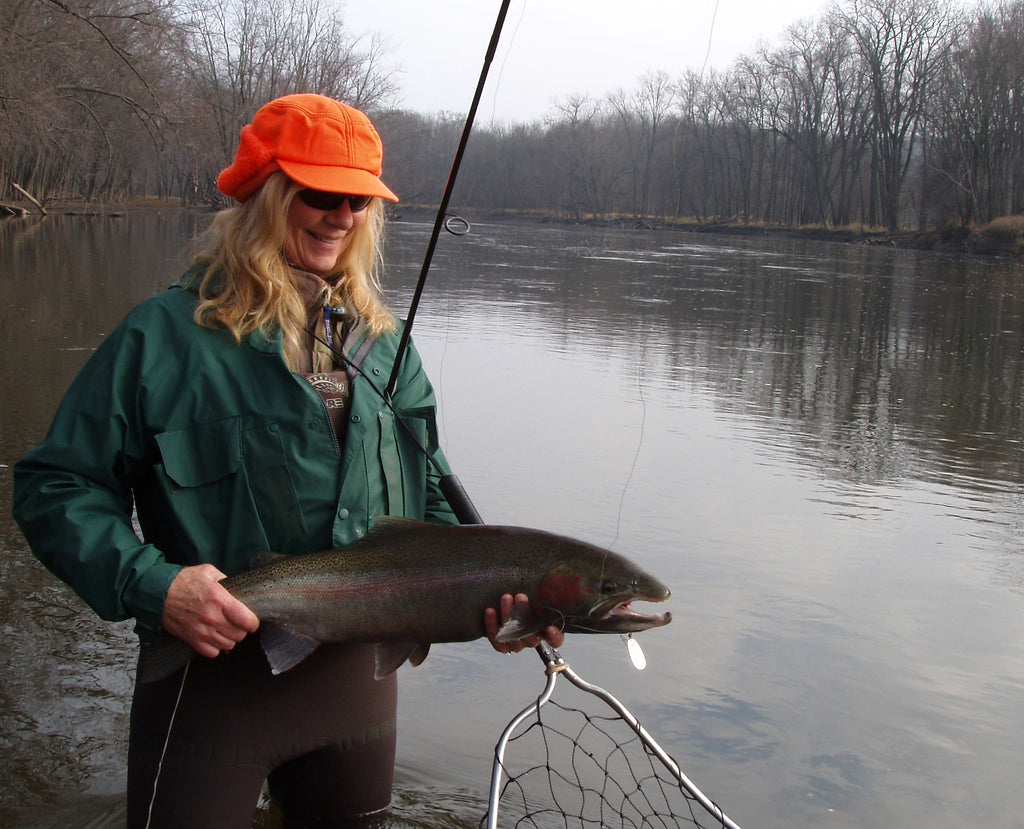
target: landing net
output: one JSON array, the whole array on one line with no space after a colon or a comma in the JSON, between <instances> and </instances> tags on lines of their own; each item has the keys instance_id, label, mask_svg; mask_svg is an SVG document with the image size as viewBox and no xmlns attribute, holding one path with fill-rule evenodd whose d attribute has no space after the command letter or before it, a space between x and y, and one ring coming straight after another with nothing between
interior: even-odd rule
<instances>
[{"instance_id":1,"label":"landing net","mask_svg":"<svg viewBox=\"0 0 1024 829\"><path fill-rule=\"evenodd\" d=\"M488 812L481 824L489 829L498 828L500 807L502 827L527 827L531 829L629 827L687 827L740 829L682 773L679 767L629 711L610 693L581 679L551 646L542 643L537 649L546 666L547 684L537 701L522 711L509 723L495 747ZM566 706L551 699L559 675L576 687L603 702L599 713L579 707Z\"/></svg>"}]
</instances>

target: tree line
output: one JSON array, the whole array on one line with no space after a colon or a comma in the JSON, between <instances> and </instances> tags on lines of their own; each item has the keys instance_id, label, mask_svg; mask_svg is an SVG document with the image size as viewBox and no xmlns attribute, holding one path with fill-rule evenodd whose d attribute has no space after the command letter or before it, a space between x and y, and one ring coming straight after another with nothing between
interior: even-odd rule
<instances>
[{"instance_id":1,"label":"tree line","mask_svg":"<svg viewBox=\"0 0 1024 829\"><path fill-rule=\"evenodd\" d=\"M948 0L838 0L818 17L794 23L777 44L764 44L723 71L689 72L674 78L657 70L601 98L569 95L545 118L532 123L476 126L454 196L459 205L489 210L536 211L569 220L616 217L802 225L887 227L965 226L1024 211L1024 0L1006 0L968 10ZM437 204L462 127L461 114L412 112L394 107L398 87L380 40L354 36L328 0L0 0L0 198L9 198L11 181L43 199L123 200L149 196L214 207L224 203L213 182L233 154L239 130L263 102L290 91L319 91L369 111L385 142L385 177L406 203Z\"/></svg>"}]
</instances>

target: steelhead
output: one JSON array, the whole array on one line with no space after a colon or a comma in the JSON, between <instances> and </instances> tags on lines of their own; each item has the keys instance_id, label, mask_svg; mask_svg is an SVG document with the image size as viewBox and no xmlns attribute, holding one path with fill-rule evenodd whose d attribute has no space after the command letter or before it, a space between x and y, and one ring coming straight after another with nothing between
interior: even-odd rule
<instances>
[{"instance_id":1,"label":"steelhead","mask_svg":"<svg viewBox=\"0 0 1024 829\"><path fill-rule=\"evenodd\" d=\"M407 660L419 665L432 642L470 641L484 636L484 609L498 606L502 593L525 593L530 599L529 614L513 613L499 629L498 641L513 641L555 625L567 633L630 633L668 624L671 614L643 614L629 607L633 601L660 602L670 598L669 588L625 558L595 545L536 529L486 525L438 526L402 518L382 517L360 541L348 547L303 555L266 555L264 562L221 583L260 618L260 641L274 675L294 667L323 642L376 642L376 677L386 676ZM180 640L168 638L164 643L143 646L139 677L142 682L159 680L182 668L195 653Z\"/></svg>"}]
</instances>

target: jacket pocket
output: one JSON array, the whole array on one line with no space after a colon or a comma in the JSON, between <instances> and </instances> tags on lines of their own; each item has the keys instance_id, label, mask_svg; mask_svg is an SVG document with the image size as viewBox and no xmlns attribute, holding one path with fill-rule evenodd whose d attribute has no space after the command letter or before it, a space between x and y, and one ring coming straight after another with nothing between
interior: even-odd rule
<instances>
[{"instance_id":1,"label":"jacket pocket","mask_svg":"<svg viewBox=\"0 0 1024 829\"><path fill-rule=\"evenodd\" d=\"M291 553L307 551L309 533L287 460L288 456L278 423L272 422L244 428L242 432L242 464L261 524L269 542L269 550L280 553Z\"/></svg>"},{"instance_id":2,"label":"jacket pocket","mask_svg":"<svg viewBox=\"0 0 1024 829\"><path fill-rule=\"evenodd\" d=\"M399 410L393 416L389 411L382 416L381 460L387 486L390 514L424 520L426 504L427 453L437 447L437 436L434 411L431 407L411 410Z\"/></svg>"},{"instance_id":3,"label":"jacket pocket","mask_svg":"<svg viewBox=\"0 0 1024 829\"><path fill-rule=\"evenodd\" d=\"M222 480L237 473L241 465L241 452L239 424L237 417L178 431L159 434L156 438L162 461L162 467L169 481L172 491L196 488Z\"/></svg>"},{"instance_id":4,"label":"jacket pocket","mask_svg":"<svg viewBox=\"0 0 1024 829\"><path fill-rule=\"evenodd\" d=\"M260 549L287 552L292 543L303 542L307 536L276 423L246 424L243 418L235 417L155 436L162 462L153 469L161 501L145 511L144 530L156 529L155 543L173 558L188 563L210 560L229 573L247 567L249 554ZM140 520L144 517L140 502Z\"/></svg>"},{"instance_id":5,"label":"jacket pocket","mask_svg":"<svg viewBox=\"0 0 1024 829\"><path fill-rule=\"evenodd\" d=\"M266 548L266 538L261 532L255 503L249 491L243 468L240 419L231 418L182 430L162 433L155 436L161 461L153 467L155 491L149 499L140 497L139 518L147 537L163 550L170 560L185 563L212 562L225 569L221 558L247 541ZM240 538L235 533L247 526L244 537Z\"/></svg>"}]
</instances>

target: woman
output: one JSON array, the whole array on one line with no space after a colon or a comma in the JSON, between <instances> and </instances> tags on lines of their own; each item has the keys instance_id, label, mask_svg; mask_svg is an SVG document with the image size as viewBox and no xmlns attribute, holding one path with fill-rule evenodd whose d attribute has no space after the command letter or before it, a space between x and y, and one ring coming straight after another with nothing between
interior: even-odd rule
<instances>
[{"instance_id":1,"label":"woman","mask_svg":"<svg viewBox=\"0 0 1024 829\"><path fill-rule=\"evenodd\" d=\"M292 554L351 544L367 531L376 515L400 515L440 523L456 522L437 485L448 464L436 448L435 398L414 347L407 351L394 395L387 404L380 394L397 352L397 324L382 302L376 277L385 201L398 199L380 179L383 148L364 113L323 96L302 93L271 101L243 128L234 162L217 179L220 190L240 204L216 216L207 247L175 287L135 308L97 351L72 384L43 443L15 466L14 513L36 555L105 619L134 618L143 642L176 635L205 657L167 680L137 685L132 705L128 781L128 826L248 827L263 780L292 825L331 825L382 810L389 804L395 748L396 679L373 680L373 645L324 645L298 667L273 678L253 636L260 620L218 583L248 566L252 553L268 550ZM512 610L513 597L504 595L499 608L487 610L484 626L496 649L509 653L537 643L536 637L509 645L494 642L496 627ZM552 628L544 635L557 646L562 635ZM133 504L141 533L132 527Z\"/></svg>"}]
</instances>

